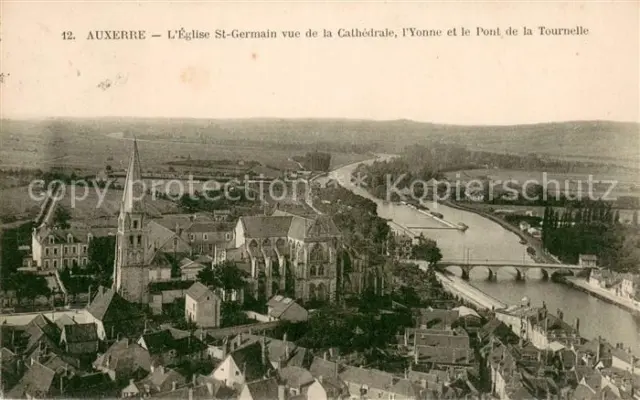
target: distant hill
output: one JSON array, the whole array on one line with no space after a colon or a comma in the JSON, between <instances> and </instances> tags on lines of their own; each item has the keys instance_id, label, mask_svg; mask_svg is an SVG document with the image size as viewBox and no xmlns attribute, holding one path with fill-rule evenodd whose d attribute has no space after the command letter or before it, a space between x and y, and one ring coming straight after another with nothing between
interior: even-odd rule
<instances>
[{"instance_id":1,"label":"distant hill","mask_svg":"<svg viewBox=\"0 0 640 400\"><path fill-rule=\"evenodd\" d=\"M579 159L638 167L640 160L640 124L608 121L579 121L506 126L464 126L428 123L405 120L381 121L338 119L288 119L264 118L228 120L137 118L107 118L85 119L54 118L34 121L3 120L1 136L8 134L33 134L36 130L50 139L71 132L84 136L122 132L127 136L191 142L226 143L242 142L259 145L266 142L279 144L285 147L294 147L335 151L334 147L359 152L373 150L377 151L398 152L417 143L424 144L435 141L462 145L469 148L487 151L523 154L530 153L564 159Z\"/></svg>"}]
</instances>

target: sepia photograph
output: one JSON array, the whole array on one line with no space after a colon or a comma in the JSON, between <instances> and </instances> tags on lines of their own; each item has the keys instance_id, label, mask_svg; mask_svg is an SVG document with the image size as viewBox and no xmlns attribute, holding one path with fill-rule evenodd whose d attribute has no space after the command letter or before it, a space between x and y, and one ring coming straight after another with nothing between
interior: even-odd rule
<instances>
[{"instance_id":1,"label":"sepia photograph","mask_svg":"<svg viewBox=\"0 0 640 400\"><path fill-rule=\"evenodd\" d=\"M473 2L135 2L9 1L0 2L0 397L10 399L119 399L363 400L492 399L591 400L640 399L640 5L637 1Z\"/></svg>"}]
</instances>

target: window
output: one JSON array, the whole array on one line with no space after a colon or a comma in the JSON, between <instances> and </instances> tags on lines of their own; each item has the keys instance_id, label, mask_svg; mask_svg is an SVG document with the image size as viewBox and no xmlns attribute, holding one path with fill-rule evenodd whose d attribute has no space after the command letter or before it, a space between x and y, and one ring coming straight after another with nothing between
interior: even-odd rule
<instances>
[{"instance_id":1,"label":"window","mask_svg":"<svg viewBox=\"0 0 640 400\"><path fill-rule=\"evenodd\" d=\"M53 254L56 255L58 254L58 249L57 247L53 249Z\"/></svg>"},{"instance_id":2,"label":"window","mask_svg":"<svg viewBox=\"0 0 640 400\"><path fill-rule=\"evenodd\" d=\"M57 264L58 266L57 261L58 260L53 260L53 267L56 268L57 268Z\"/></svg>"},{"instance_id":3,"label":"window","mask_svg":"<svg viewBox=\"0 0 640 400\"><path fill-rule=\"evenodd\" d=\"M138 229L138 222L139 221L135 220L133 222L133 229Z\"/></svg>"},{"instance_id":4,"label":"window","mask_svg":"<svg viewBox=\"0 0 640 400\"><path fill-rule=\"evenodd\" d=\"M51 236L49 238L49 244L53 244L54 242L54 238L55 237Z\"/></svg>"},{"instance_id":5,"label":"window","mask_svg":"<svg viewBox=\"0 0 640 400\"><path fill-rule=\"evenodd\" d=\"M72 249L72 253L75 254L76 254L76 250L77 250L75 246L73 246Z\"/></svg>"},{"instance_id":6,"label":"window","mask_svg":"<svg viewBox=\"0 0 640 400\"><path fill-rule=\"evenodd\" d=\"M63 259L63 266L66 267L68 266L68 259Z\"/></svg>"},{"instance_id":7,"label":"window","mask_svg":"<svg viewBox=\"0 0 640 400\"><path fill-rule=\"evenodd\" d=\"M64 253L65 255L68 254L68 248L66 245L64 248Z\"/></svg>"},{"instance_id":8,"label":"window","mask_svg":"<svg viewBox=\"0 0 640 400\"><path fill-rule=\"evenodd\" d=\"M83 254L86 254L87 252L87 246L85 246L87 245L83 246Z\"/></svg>"},{"instance_id":9,"label":"window","mask_svg":"<svg viewBox=\"0 0 640 400\"><path fill-rule=\"evenodd\" d=\"M47 268L48 270L49 266L49 260L44 260L44 264L45 268Z\"/></svg>"},{"instance_id":10,"label":"window","mask_svg":"<svg viewBox=\"0 0 640 400\"><path fill-rule=\"evenodd\" d=\"M50 249L49 248L45 248L45 256L49 256Z\"/></svg>"},{"instance_id":11,"label":"window","mask_svg":"<svg viewBox=\"0 0 640 400\"><path fill-rule=\"evenodd\" d=\"M206 240L204 241L208 240L208 234L204 233L206 234L203 234L203 240Z\"/></svg>"},{"instance_id":12,"label":"window","mask_svg":"<svg viewBox=\"0 0 640 400\"><path fill-rule=\"evenodd\" d=\"M82 265L85 266L87 265L87 260L88 259L84 258L82 260Z\"/></svg>"},{"instance_id":13,"label":"window","mask_svg":"<svg viewBox=\"0 0 640 400\"><path fill-rule=\"evenodd\" d=\"M315 265L311 265L310 267L309 274L311 276L315 276L316 274L316 267Z\"/></svg>"},{"instance_id":14,"label":"window","mask_svg":"<svg viewBox=\"0 0 640 400\"><path fill-rule=\"evenodd\" d=\"M229 239L230 241L232 237L231 233L227 232L225 235L225 240L229 241Z\"/></svg>"},{"instance_id":15,"label":"window","mask_svg":"<svg viewBox=\"0 0 640 400\"><path fill-rule=\"evenodd\" d=\"M134 244L134 236L129 236L129 242L130 246L133 246Z\"/></svg>"},{"instance_id":16,"label":"window","mask_svg":"<svg viewBox=\"0 0 640 400\"><path fill-rule=\"evenodd\" d=\"M318 275L323 276L324 274L324 266L322 265L321 264L318 268Z\"/></svg>"},{"instance_id":17,"label":"window","mask_svg":"<svg viewBox=\"0 0 640 400\"><path fill-rule=\"evenodd\" d=\"M189 234L189 239L192 241L196 240L195 239L195 235L193 234Z\"/></svg>"},{"instance_id":18,"label":"window","mask_svg":"<svg viewBox=\"0 0 640 400\"><path fill-rule=\"evenodd\" d=\"M142 245L142 237L143 236L139 235L137 237L137 243L138 245Z\"/></svg>"}]
</instances>

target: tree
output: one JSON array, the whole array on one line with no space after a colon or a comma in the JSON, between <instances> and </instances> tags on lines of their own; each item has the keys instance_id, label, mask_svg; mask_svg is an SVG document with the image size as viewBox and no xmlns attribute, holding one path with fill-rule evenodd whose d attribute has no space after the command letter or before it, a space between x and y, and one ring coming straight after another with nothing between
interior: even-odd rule
<instances>
[{"instance_id":1,"label":"tree","mask_svg":"<svg viewBox=\"0 0 640 400\"><path fill-rule=\"evenodd\" d=\"M62 206L58 206L55 210L53 218L53 225L61 229L69 229L70 225L69 223L71 216L68 210Z\"/></svg>"},{"instance_id":2,"label":"tree","mask_svg":"<svg viewBox=\"0 0 640 400\"><path fill-rule=\"evenodd\" d=\"M632 219L632 223L634 226L638 226L638 212L636 209L633 213Z\"/></svg>"},{"instance_id":3,"label":"tree","mask_svg":"<svg viewBox=\"0 0 640 400\"><path fill-rule=\"evenodd\" d=\"M222 327L227 327L232 326L243 325L247 324L251 322L243 310L241 305L237 302L223 302L221 306L221 323Z\"/></svg>"},{"instance_id":4,"label":"tree","mask_svg":"<svg viewBox=\"0 0 640 400\"><path fill-rule=\"evenodd\" d=\"M418 244L414 245L411 250L412 258L420 260L424 260L428 262L430 266L434 265L442 259L442 254L435 241L431 240L421 237Z\"/></svg>"},{"instance_id":5,"label":"tree","mask_svg":"<svg viewBox=\"0 0 640 400\"><path fill-rule=\"evenodd\" d=\"M228 260L213 266L207 266L198 273L197 280L207 286L217 288L224 289L226 294L233 290L238 290L244 288L245 284L244 278L245 278L247 274L238 268L234 262Z\"/></svg>"}]
</instances>

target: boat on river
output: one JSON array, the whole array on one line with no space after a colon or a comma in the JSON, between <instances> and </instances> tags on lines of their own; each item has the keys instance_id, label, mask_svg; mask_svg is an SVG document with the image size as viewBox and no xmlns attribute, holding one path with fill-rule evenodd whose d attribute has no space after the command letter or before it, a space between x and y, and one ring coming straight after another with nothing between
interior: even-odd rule
<instances>
[{"instance_id":1,"label":"boat on river","mask_svg":"<svg viewBox=\"0 0 640 400\"><path fill-rule=\"evenodd\" d=\"M523 239L522 238L519 242L520 244L525 245L528 243L527 240Z\"/></svg>"},{"instance_id":2,"label":"boat on river","mask_svg":"<svg viewBox=\"0 0 640 400\"><path fill-rule=\"evenodd\" d=\"M465 224L461 222L457 224L457 229L463 231L463 232L467 230L469 227Z\"/></svg>"}]
</instances>

